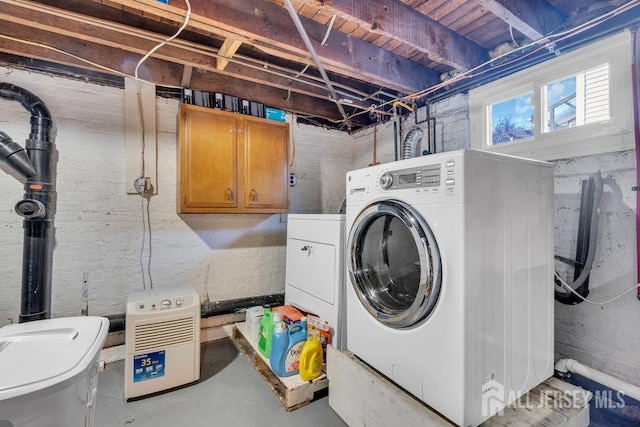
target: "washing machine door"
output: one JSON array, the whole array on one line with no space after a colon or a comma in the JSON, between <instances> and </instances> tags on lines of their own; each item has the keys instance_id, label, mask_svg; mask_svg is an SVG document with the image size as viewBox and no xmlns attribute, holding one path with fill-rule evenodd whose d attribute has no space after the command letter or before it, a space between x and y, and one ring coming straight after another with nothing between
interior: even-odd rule
<instances>
[{"instance_id":1,"label":"washing machine door","mask_svg":"<svg viewBox=\"0 0 640 427\"><path fill-rule=\"evenodd\" d=\"M438 245L431 229L424 219L408 204L395 200L383 200L372 204L363 209L354 222L350 231L347 247L350 259L348 269L353 288L359 300L371 315L387 326L400 329L413 327L425 322L435 308L438 300L442 279L441 259Z\"/></svg>"}]
</instances>

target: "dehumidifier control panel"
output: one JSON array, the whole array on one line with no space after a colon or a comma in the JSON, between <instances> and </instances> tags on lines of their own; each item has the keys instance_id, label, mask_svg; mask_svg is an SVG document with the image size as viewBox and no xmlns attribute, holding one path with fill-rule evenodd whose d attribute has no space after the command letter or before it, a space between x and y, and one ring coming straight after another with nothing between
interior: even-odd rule
<instances>
[{"instance_id":1,"label":"dehumidifier control panel","mask_svg":"<svg viewBox=\"0 0 640 427\"><path fill-rule=\"evenodd\" d=\"M153 299L138 301L135 302L135 308L136 312L140 313L160 311L180 309L186 307L190 307L193 303L193 296L184 296L182 297L176 297Z\"/></svg>"}]
</instances>

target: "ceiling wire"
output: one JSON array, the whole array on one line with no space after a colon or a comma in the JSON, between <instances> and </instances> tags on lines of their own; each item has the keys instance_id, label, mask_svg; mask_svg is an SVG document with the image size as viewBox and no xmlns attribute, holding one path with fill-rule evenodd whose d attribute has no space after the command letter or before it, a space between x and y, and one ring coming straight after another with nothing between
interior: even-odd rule
<instances>
[{"instance_id":1,"label":"ceiling wire","mask_svg":"<svg viewBox=\"0 0 640 427\"><path fill-rule=\"evenodd\" d=\"M290 0L284 0L284 3L306 47L315 63L317 68L323 79L332 98L331 100L335 103L340 113L344 119L343 121L347 127L351 128L351 120L345 111L333 86L324 68L320 59L317 54L315 49L302 23L298 14Z\"/></svg>"},{"instance_id":2,"label":"ceiling wire","mask_svg":"<svg viewBox=\"0 0 640 427\"><path fill-rule=\"evenodd\" d=\"M536 52L549 47L556 42L563 40L593 27L640 4L640 0L633 0L613 10L571 29L547 36L519 47L489 60L471 69L457 75L450 79L425 89L403 97L387 101L378 106L381 107L391 105L396 101L402 99L406 99L414 101L432 93L439 89L465 79L478 76L490 71L518 61ZM505 57L538 45L542 45L536 49L511 60L497 65L490 69L479 71L483 68ZM349 117L350 119L360 115L369 113L371 110L365 110L354 114Z\"/></svg>"},{"instance_id":3,"label":"ceiling wire","mask_svg":"<svg viewBox=\"0 0 640 427\"><path fill-rule=\"evenodd\" d=\"M550 43L550 38L574 35L610 18L638 5L640 0L633 0L611 11L582 24L578 27L555 34L546 36L540 39L519 47L514 50L498 56L463 73L457 75L446 81L406 96L394 98L376 105L377 109L390 105L395 101L404 99L415 100L430 94L444 87L465 79L477 76L489 71L489 70L473 73L490 64L516 52L544 43ZM48 49L66 55L95 67L123 77L133 77L128 74L96 63L60 49L45 44L28 41L0 34L0 38ZM63 13L45 8L38 5L37 10L105 28L130 34L132 30L140 37L151 38L134 28L118 28L118 24L102 24L86 17L79 17L67 12ZM171 41L167 44L211 56L218 57L217 53L203 49L197 49L191 46L185 45L186 41L180 39ZM298 76L294 77L267 69L264 63L252 66L243 61L239 61L235 57L228 60L253 68L257 68L280 76L298 80ZM345 88L358 96L353 97L361 101L368 100L383 101L373 98L376 94L368 94L352 88ZM2 2L21 6L32 9L37 8L24 0L0 0ZM365 109L361 107L362 111L350 115L349 119L368 113L374 110L373 106ZM306 80L300 79L302 83L318 87L323 87L319 84L314 84ZM503 66L514 62L527 56L522 56L498 66ZM162 87L181 89L181 86L163 84ZM246 61L261 62L252 58L242 58ZM271 64L272 68L291 71ZM344 120L329 120L329 122L338 123ZM308 74L306 78L314 78ZM148 81L143 79L139 81Z\"/></svg>"},{"instance_id":4,"label":"ceiling wire","mask_svg":"<svg viewBox=\"0 0 640 427\"><path fill-rule=\"evenodd\" d=\"M332 30L334 23L336 19L336 14L333 14L329 24L325 35L321 43L322 46L326 46L327 41Z\"/></svg>"},{"instance_id":5,"label":"ceiling wire","mask_svg":"<svg viewBox=\"0 0 640 427\"><path fill-rule=\"evenodd\" d=\"M518 43L516 41L514 37L513 30L513 26L511 25L509 25L509 31L511 39L515 47L518 47Z\"/></svg>"},{"instance_id":6,"label":"ceiling wire","mask_svg":"<svg viewBox=\"0 0 640 427\"><path fill-rule=\"evenodd\" d=\"M90 25L127 35L133 34L137 37L147 40L157 42L164 41L161 37L146 31L116 23L108 22L95 18L80 15L72 12L59 10L47 6L39 5L35 6L32 2L21 0L0 0L0 2L10 4L32 10ZM309 68L308 63L301 72L253 58L237 54L230 58L224 58L230 62L263 72L296 81L309 86L319 88L327 88L321 82L322 78L307 74L303 80L300 76ZM176 39L168 42L164 40L167 45L192 52L216 58L223 58L218 54L219 49L202 45L196 46L191 42L181 39ZM82 58L62 50L45 44L30 42L6 36L0 36L14 41L54 50L101 69L125 77L134 77L127 74ZM376 101L382 101L376 98L377 94L370 94L336 82L334 85L343 96L361 101L371 100ZM181 86L166 85L162 83L164 87L181 89Z\"/></svg>"},{"instance_id":7,"label":"ceiling wire","mask_svg":"<svg viewBox=\"0 0 640 427\"><path fill-rule=\"evenodd\" d=\"M141 171L140 178L146 178L145 163L145 159L146 137L144 116L142 102L142 98L138 72L140 67L152 54L165 45L176 38L187 27L191 14L191 5L189 0L185 0L187 9L183 23L177 31L170 37L158 44L147 52L138 62L134 71L134 77L136 82L138 107L141 127L142 140L141 147ZM144 190L140 193L144 194Z\"/></svg>"},{"instance_id":8,"label":"ceiling wire","mask_svg":"<svg viewBox=\"0 0 640 427\"><path fill-rule=\"evenodd\" d=\"M0 38L29 45L31 46L48 49L58 53L63 54L79 61L90 65L94 67L112 74L118 75L122 77L126 77L133 78L133 76L118 70L108 67L102 65L55 47L37 42L33 42L1 34L0 33ZM181 89L181 86L163 85L163 87L178 89ZM140 81L152 84L154 83L145 79L139 78Z\"/></svg>"}]
</instances>

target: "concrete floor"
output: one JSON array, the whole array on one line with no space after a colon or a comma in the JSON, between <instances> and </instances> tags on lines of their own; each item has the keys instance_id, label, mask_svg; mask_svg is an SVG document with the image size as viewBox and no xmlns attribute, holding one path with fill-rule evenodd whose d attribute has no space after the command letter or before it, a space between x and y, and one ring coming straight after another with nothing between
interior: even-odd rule
<instances>
[{"instance_id":1,"label":"concrete floor","mask_svg":"<svg viewBox=\"0 0 640 427\"><path fill-rule=\"evenodd\" d=\"M226 339L203 344L201 358L202 368L200 381L192 385L132 402L126 402L123 396L124 361L108 364L99 376L95 418L95 427L129 426L133 427L190 426L239 426L284 427L288 426L311 427L325 427L346 425L329 406L327 397L317 400L306 406L288 413L278 399L244 356L238 352L231 341Z\"/></svg>"}]
</instances>

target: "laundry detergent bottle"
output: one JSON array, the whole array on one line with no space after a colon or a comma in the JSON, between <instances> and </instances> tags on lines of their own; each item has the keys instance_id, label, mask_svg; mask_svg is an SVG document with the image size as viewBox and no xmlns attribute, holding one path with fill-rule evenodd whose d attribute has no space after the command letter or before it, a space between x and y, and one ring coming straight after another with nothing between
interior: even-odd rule
<instances>
[{"instance_id":1,"label":"laundry detergent bottle","mask_svg":"<svg viewBox=\"0 0 640 427\"><path fill-rule=\"evenodd\" d=\"M271 344L269 359L273 372L280 377L287 376L285 370L285 365L286 353L289 346L289 337L285 323L281 318L280 313L276 312L274 315L274 326Z\"/></svg>"},{"instance_id":2,"label":"laundry detergent bottle","mask_svg":"<svg viewBox=\"0 0 640 427\"><path fill-rule=\"evenodd\" d=\"M258 344L258 349L263 356L268 358L270 355L271 343L274 326L273 320L272 318L273 314L269 308L265 308L263 316L259 327Z\"/></svg>"},{"instance_id":3,"label":"laundry detergent bottle","mask_svg":"<svg viewBox=\"0 0 640 427\"><path fill-rule=\"evenodd\" d=\"M319 332L316 328L309 331L307 340L302 348L299 365L299 372L300 378L304 381L309 381L319 377L322 372L323 360L323 350Z\"/></svg>"},{"instance_id":4,"label":"laundry detergent bottle","mask_svg":"<svg viewBox=\"0 0 640 427\"><path fill-rule=\"evenodd\" d=\"M303 346L306 341L307 331L306 317L302 317L301 320L290 325L286 333L286 349L281 353L274 348L272 353L274 358L270 360L273 371L280 377L286 377L298 374L299 370L299 363L301 351ZM285 338L281 340L285 343ZM279 346L281 341L278 339Z\"/></svg>"}]
</instances>

